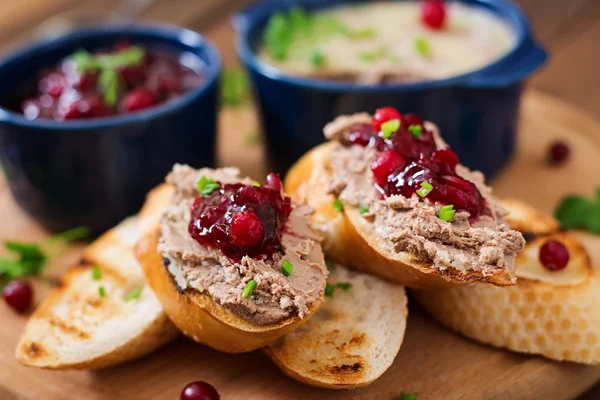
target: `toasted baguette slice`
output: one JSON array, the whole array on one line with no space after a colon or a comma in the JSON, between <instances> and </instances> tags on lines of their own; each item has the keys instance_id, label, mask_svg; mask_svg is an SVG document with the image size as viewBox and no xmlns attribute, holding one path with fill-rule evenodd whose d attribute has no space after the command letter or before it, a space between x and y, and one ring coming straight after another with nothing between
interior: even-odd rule
<instances>
[{"instance_id":1,"label":"toasted baguette slice","mask_svg":"<svg viewBox=\"0 0 600 400\"><path fill-rule=\"evenodd\" d=\"M138 358L153 351L176 337L178 332L174 325L169 321L160 304L145 282L139 265L133 254L133 247L139 236L139 221L134 217L126 220L103 235L86 249L82 261L68 271L59 288L55 289L34 313L27 325L16 351L16 357L23 364L34 367L53 369L98 369ZM135 289L143 289L138 298L127 301L125 297ZM93 279L92 270L95 266L99 267L102 277L98 280ZM104 287L105 297L100 297L99 287Z\"/></svg>"},{"instance_id":2,"label":"toasted baguette slice","mask_svg":"<svg viewBox=\"0 0 600 400\"><path fill-rule=\"evenodd\" d=\"M503 271L485 277L481 272L469 271L462 273L453 268L448 268L442 272L432 266L431 262L420 259L407 252L394 252L387 248L374 231L373 224L368 223L359 212L358 208L344 205L343 212L338 212L333 205L335 197L328 193L328 184L331 175L327 163L328 153L334 144L330 142L316 147L302 157L290 170L286 177L285 186L288 193L295 201L309 203L316 211L312 217L313 227L324 235L323 248L328 257L342 264L360 269L396 283L402 284L412 288L429 289L448 287L471 281L486 281L499 286L512 285L511 278Z\"/></svg>"},{"instance_id":3,"label":"toasted baguette slice","mask_svg":"<svg viewBox=\"0 0 600 400\"><path fill-rule=\"evenodd\" d=\"M140 215L144 222L144 232L136 248L136 253L148 282L159 300L168 316L185 335L200 343L205 344L217 350L230 353L237 353L253 351L269 344L306 322L308 318L290 317L276 324L258 325L244 320L218 304L209 296L196 290L188 288L182 292L176 285L163 263L163 258L157 249L159 238L159 221L164 211L168 207L173 190L171 186L164 184L151 191ZM313 314L322 299L309 310L309 316Z\"/></svg>"},{"instance_id":4,"label":"toasted baguette slice","mask_svg":"<svg viewBox=\"0 0 600 400\"><path fill-rule=\"evenodd\" d=\"M333 284L340 282L349 282L352 286L348 291L338 288L307 323L264 349L265 354L276 363L286 375L301 382L315 386L336 389L355 388L368 385L381 376L392 364L403 341L408 311L404 287L384 281L376 277L364 273L351 271L339 265L330 273L329 282Z\"/></svg>"},{"instance_id":5,"label":"toasted baguette slice","mask_svg":"<svg viewBox=\"0 0 600 400\"><path fill-rule=\"evenodd\" d=\"M551 218L543 215L525 204L508 200L503 204L511 210L510 226L521 231L529 238L525 249L516 258L517 286L500 288L484 284L432 292L415 291L416 296L435 318L450 328L478 341L518 352L537 354L553 359L589 364L600 364L600 281L592 261L574 234L560 231L557 223ZM565 269L553 272L546 270L538 260L539 248L549 239L560 241L569 249L570 259Z\"/></svg>"}]
</instances>

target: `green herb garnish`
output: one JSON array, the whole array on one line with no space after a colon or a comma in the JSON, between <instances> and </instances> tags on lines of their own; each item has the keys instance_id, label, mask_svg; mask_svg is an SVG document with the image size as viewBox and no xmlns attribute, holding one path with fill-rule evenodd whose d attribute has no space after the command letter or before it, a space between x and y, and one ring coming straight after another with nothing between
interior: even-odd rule
<instances>
[{"instance_id":1,"label":"green herb garnish","mask_svg":"<svg viewBox=\"0 0 600 400\"><path fill-rule=\"evenodd\" d=\"M431 54L431 49L428 41L424 36L420 36L416 38L415 37L414 45L415 51L419 54L424 57L429 57Z\"/></svg>"},{"instance_id":2,"label":"green herb garnish","mask_svg":"<svg viewBox=\"0 0 600 400\"><path fill-rule=\"evenodd\" d=\"M242 104L250 98L250 86L247 73L242 68L226 68L222 74L220 82L220 99L222 104L226 106L234 106Z\"/></svg>"},{"instance_id":3,"label":"green herb garnish","mask_svg":"<svg viewBox=\"0 0 600 400\"><path fill-rule=\"evenodd\" d=\"M403 391L402 391L400 395L400 400L417 400L417 393L407 393Z\"/></svg>"},{"instance_id":4,"label":"green herb garnish","mask_svg":"<svg viewBox=\"0 0 600 400\"><path fill-rule=\"evenodd\" d=\"M125 300L126 302L139 298L142 292L142 288L137 288L130 292L126 295Z\"/></svg>"},{"instance_id":5,"label":"green herb garnish","mask_svg":"<svg viewBox=\"0 0 600 400\"><path fill-rule=\"evenodd\" d=\"M311 62L314 66L318 67L322 67L325 63L325 57L323 53L319 50L314 50L312 53L311 58Z\"/></svg>"},{"instance_id":6,"label":"green herb garnish","mask_svg":"<svg viewBox=\"0 0 600 400\"><path fill-rule=\"evenodd\" d=\"M52 236L45 241L38 244L6 240L3 245L8 251L10 255L0 258L0 288L7 284L13 280L18 279L24 276L34 276L39 275L47 263L49 258L60 255L65 249L68 242L84 238L89 236L90 229L85 227L80 227Z\"/></svg>"},{"instance_id":7,"label":"green herb garnish","mask_svg":"<svg viewBox=\"0 0 600 400\"><path fill-rule=\"evenodd\" d=\"M420 185L420 190L419 188L416 192L419 196L423 198L427 196L433 189L433 187L430 183L426 182L422 182Z\"/></svg>"},{"instance_id":8,"label":"green herb garnish","mask_svg":"<svg viewBox=\"0 0 600 400\"><path fill-rule=\"evenodd\" d=\"M100 297L105 297L106 293L105 287L104 286L100 286L99 288L98 286L98 293Z\"/></svg>"},{"instance_id":9,"label":"green herb garnish","mask_svg":"<svg viewBox=\"0 0 600 400\"><path fill-rule=\"evenodd\" d=\"M580 195L570 195L563 198L555 211L555 217L565 228L572 229L582 229L596 234L600 234L600 188L597 189L594 197L590 199Z\"/></svg>"},{"instance_id":10,"label":"green herb garnish","mask_svg":"<svg viewBox=\"0 0 600 400\"><path fill-rule=\"evenodd\" d=\"M340 282L336 283L336 285L337 288L341 288L342 290L347 291L352 288L352 284L348 282Z\"/></svg>"},{"instance_id":11,"label":"green herb garnish","mask_svg":"<svg viewBox=\"0 0 600 400\"><path fill-rule=\"evenodd\" d=\"M245 286L243 290L242 297L245 298L246 298L253 294L253 292L257 284L255 280L250 280Z\"/></svg>"},{"instance_id":12,"label":"green herb garnish","mask_svg":"<svg viewBox=\"0 0 600 400\"><path fill-rule=\"evenodd\" d=\"M408 130L414 138L418 139L421 137L422 133L422 126L420 125L410 125L408 128Z\"/></svg>"},{"instance_id":13,"label":"green herb garnish","mask_svg":"<svg viewBox=\"0 0 600 400\"><path fill-rule=\"evenodd\" d=\"M326 259L325 262L327 269L331 272L335 271L337 267L337 264L334 262L330 260Z\"/></svg>"},{"instance_id":14,"label":"green herb garnish","mask_svg":"<svg viewBox=\"0 0 600 400\"><path fill-rule=\"evenodd\" d=\"M256 187L260 187L261 186L260 183L255 181L255 182L252 183L252 186Z\"/></svg>"},{"instance_id":15,"label":"green herb garnish","mask_svg":"<svg viewBox=\"0 0 600 400\"><path fill-rule=\"evenodd\" d=\"M364 39L368 39L376 37L377 34L374 28L359 28L357 29L348 29L346 32L346 36L347 36L351 39L355 39L359 40Z\"/></svg>"},{"instance_id":16,"label":"green herb garnish","mask_svg":"<svg viewBox=\"0 0 600 400\"><path fill-rule=\"evenodd\" d=\"M363 61L369 63L373 63L384 57L388 54L388 50L384 47L380 47L380 48L374 51L363 52L359 54L359 58Z\"/></svg>"},{"instance_id":17,"label":"green herb garnish","mask_svg":"<svg viewBox=\"0 0 600 400\"><path fill-rule=\"evenodd\" d=\"M121 84L117 68L137 66L142 63L145 56L145 52L141 47L135 46L131 46L127 48L113 53L93 55L85 50L79 50L72 55L71 59L80 73L91 72L99 72L98 88L104 95L104 100L105 104L112 107L116 104L118 97Z\"/></svg>"},{"instance_id":18,"label":"green herb garnish","mask_svg":"<svg viewBox=\"0 0 600 400\"><path fill-rule=\"evenodd\" d=\"M326 284L325 291L324 290L325 296L332 297L335 289L335 286L330 284Z\"/></svg>"},{"instance_id":19,"label":"green herb garnish","mask_svg":"<svg viewBox=\"0 0 600 400\"><path fill-rule=\"evenodd\" d=\"M278 12L271 16L265 29L263 38L266 47L272 57L278 60L283 60L287 57L288 51L292 42L293 29L291 23L288 22L287 16L284 13Z\"/></svg>"},{"instance_id":20,"label":"green herb garnish","mask_svg":"<svg viewBox=\"0 0 600 400\"><path fill-rule=\"evenodd\" d=\"M290 262L286 259L284 259L282 263L281 269L282 273L286 276L290 276L292 272L293 268L293 266L291 262Z\"/></svg>"},{"instance_id":21,"label":"green herb garnish","mask_svg":"<svg viewBox=\"0 0 600 400\"><path fill-rule=\"evenodd\" d=\"M399 129L401 125L401 121L398 119L392 119L381 124L382 138L387 139L391 138L394 133Z\"/></svg>"},{"instance_id":22,"label":"green herb garnish","mask_svg":"<svg viewBox=\"0 0 600 400\"><path fill-rule=\"evenodd\" d=\"M101 279L102 278L102 274L99 266L94 266L92 269L92 279L97 281Z\"/></svg>"},{"instance_id":23,"label":"green herb garnish","mask_svg":"<svg viewBox=\"0 0 600 400\"><path fill-rule=\"evenodd\" d=\"M198 190L202 195L202 196L206 196L210 195L213 191L220 188L221 186L220 184L216 182L212 179L207 178L206 176L201 176L196 183Z\"/></svg>"},{"instance_id":24,"label":"green herb garnish","mask_svg":"<svg viewBox=\"0 0 600 400\"><path fill-rule=\"evenodd\" d=\"M335 209L339 212L341 212L343 208L343 204L342 204L341 200L337 199L333 201L333 205Z\"/></svg>"},{"instance_id":25,"label":"green herb garnish","mask_svg":"<svg viewBox=\"0 0 600 400\"><path fill-rule=\"evenodd\" d=\"M457 211L452 208L455 206L451 205L445 205L447 206L442 206L439 211L439 218L445 221L451 221L453 218L456 212Z\"/></svg>"},{"instance_id":26,"label":"green herb garnish","mask_svg":"<svg viewBox=\"0 0 600 400\"><path fill-rule=\"evenodd\" d=\"M361 205L359 205L358 210L360 214L364 214L369 212L369 208Z\"/></svg>"}]
</instances>

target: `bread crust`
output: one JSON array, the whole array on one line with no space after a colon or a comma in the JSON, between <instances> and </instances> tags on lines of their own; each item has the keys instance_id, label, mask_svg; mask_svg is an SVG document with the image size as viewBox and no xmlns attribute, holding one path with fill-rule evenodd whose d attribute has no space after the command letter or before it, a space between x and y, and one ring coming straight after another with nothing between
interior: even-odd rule
<instances>
[{"instance_id":1,"label":"bread crust","mask_svg":"<svg viewBox=\"0 0 600 400\"><path fill-rule=\"evenodd\" d=\"M163 211L168 207L172 191L170 186L163 184L149 193L147 201L141 212L141 217L144 221L144 232L136 247L136 253L146 279L162 305L165 312L173 322L187 337L220 351L230 353L239 353L252 351L265 346L305 323L323 301L323 296L309 309L309 314L304 318L293 316L275 324L259 325L244 320L218 304L208 295L189 288L181 291L164 265L162 256L157 249L160 234L159 221Z\"/></svg>"},{"instance_id":2,"label":"bread crust","mask_svg":"<svg viewBox=\"0 0 600 400\"><path fill-rule=\"evenodd\" d=\"M314 227L324 235L324 250L328 257L338 262L376 275L384 279L413 288L424 289L436 289L455 286L469 282L478 281L488 282L498 286L512 285L511 279L505 271L485 277L481 272L471 271L462 273L452 267L442 271L434 268L430 260L422 260L407 252L392 253L381 244L371 225L361 216L357 208L345 204L342 212L336 211L333 205L335 197L326 193L330 175L326 158L333 145L331 142L318 146L302 157L290 170L285 180L285 186L288 193L295 201L309 203L316 211L311 220Z\"/></svg>"}]
</instances>

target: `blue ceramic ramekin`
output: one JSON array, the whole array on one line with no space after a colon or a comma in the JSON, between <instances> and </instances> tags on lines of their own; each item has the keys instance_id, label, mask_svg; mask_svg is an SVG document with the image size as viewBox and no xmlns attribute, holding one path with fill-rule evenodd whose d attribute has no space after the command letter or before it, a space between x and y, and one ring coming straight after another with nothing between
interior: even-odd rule
<instances>
[{"instance_id":1,"label":"blue ceramic ramekin","mask_svg":"<svg viewBox=\"0 0 600 400\"><path fill-rule=\"evenodd\" d=\"M526 17L515 4L501 0L468 0L464 2L470 6L484 9L506 22L514 31L517 37L517 44L508 54L482 69L447 79L423 82L368 85L311 79L289 76L257 59L255 50L260 43L264 27L272 14L296 6L311 10L349 3L365 2L363 0L279 0L257 4L243 10L233 19L237 33L237 47L239 56L248 70L258 95L271 163L274 169L283 172L306 151L323 141L322 127L338 115L364 111L372 112L378 107L393 106L403 113L418 113L426 119L437 123L444 138L460 156L462 162L472 168L479 169L488 175L497 173L514 152L517 117L524 79L546 62L547 54L533 40Z\"/></svg>"},{"instance_id":2,"label":"blue ceramic ramekin","mask_svg":"<svg viewBox=\"0 0 600 400\"><path fill-rule=\"evenodd\" d=\"M204 66L201 72L205 80L203 85L172 101L141 112L97 119L60 122L49 120L28 120L21 115L0 107L0 161L13 194L19 204L46 228L56 231L82 225L90 226L96 234L110 227L126 216L138 212L148 190L162 181L175 162L188 163L195 166L214 166L217 104L217 84L221 68L221 60L218 51L199 34L185 29L153 25L111 25L80 30L54 40L39 42L22 49L0 61L0 104L6 104L7 99L24 82L31 80L42 68L55 66L59 61L79 48L91 49L111 47L117 40L125 38L133 43L170 49L178 54L197 58Z\"/></svg>"}]
</instances>

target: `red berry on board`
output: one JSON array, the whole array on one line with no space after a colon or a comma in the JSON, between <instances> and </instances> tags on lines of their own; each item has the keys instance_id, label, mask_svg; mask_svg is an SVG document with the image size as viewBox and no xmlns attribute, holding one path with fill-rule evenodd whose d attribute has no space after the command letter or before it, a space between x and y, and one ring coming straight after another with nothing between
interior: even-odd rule
<instances>
[{"instance_id":1,"label":"red berry on board","mask_svg":"<svg viewBox=\"0 0 600 400\"><path fill-rule=\"evenodd\" d=\"M389 149L388 151L384 151L378 154L376 158L371 165L371 169L373 173L375 181L379 186L383 187L387 181L389 175L400 169L405 167L406 163L403 157L398 153Z\"/></svg>"},{"instance_id":2,"label":"red berry on board","mask_svg":"<svg viewBox=\"0 0 600 400\"><path fill-rule=\"evenodd\" d=\"M149 89L143 88L139 88L127 93L121 101L120 106L121 109L127 112L131 112L140 110L151 107L157 103L156 98L154 94Z\"/></svg>"},{"instance_id":3,"label":"red berry on board","mask_svg":"<svg viewBox=\"0 0 600 400\"><path fill-rule=\"evenodd\" d=\"M444 25L446 17L446 13L445 6L443 2L439 0L426 0L421 3L421 18L423 23L429 28L437 30L441 29Z\"/></svg>"},{"instance_id":4,"label":"red berry on board","mask_svg":"<svg viewBox=\"0 0 600 400\"><path fill-rule=\"evenodd\" d=\"M180 396L180 400L219 400L220 396L214 387L208 383L199 381L197 381L189 384L184 388Z\"/></svg>"},{"instance_id":5,"label":"red berry on board","mask_svg":"<svg viewBox=\"0 0 600 400\"><path fill-rule=\"evenodd\" d=\"M243 247L251 247L257 245L262 241L264 232L263 226L261 221L255 213L248 211L244 211L233 216L231 222L229 235L231 243L236 246Z\"/></svg>"},{"instance_id":6,"label":"red berry on board","mask_svg":"<svg viewBox=\"0 0 600 400\"><path fill-rule=\"evenodd\" d=\"M2 291L2 295L6 303L15 311L22 314L30 308L33 297L33 290L28 282L20 280L16 280L9 283Z\"/></svg>"},{"instance_id":7,"label":"red berry on board","mask_svg":"<svg viewBox=\"0 0 600 400\"><path fill-rule=\"evenodd\" d=\"M564 269L567 265L570 257L569 252L565 245L558 241L554 240L549 240L540 248L539 255L539 261L545 268L551 271L556 271Z\"/></svg>"},{"instance_id":8,"label":"red berry on board","mask_svg":"<svg viewBox=\"0 0 600 400\"><path fill-rule=\"evenodd\" d=\"M570 150L569 146L565 143L561 141L556 141L550 145L547 156L547 160L549 164L554 165L559 165L564 163L568 159L570 154Z\"/></svg>"},{"instance_id":9,"label":"red berry on board","mask_svg":"<svg viewBox=\"0 0 600 400\"><path fill-rule=\"evenodd\" d=\"M377 133L381 128L381 124L388 121L395 119L401 120L402 116L395 108L391 107L384 107L376 110L373 119L373 127Z\"/></svg>"}]
</instances>

